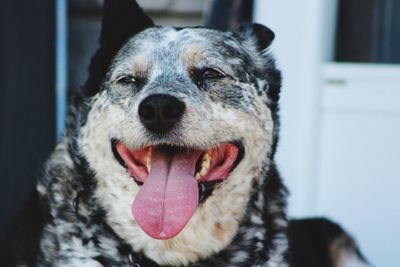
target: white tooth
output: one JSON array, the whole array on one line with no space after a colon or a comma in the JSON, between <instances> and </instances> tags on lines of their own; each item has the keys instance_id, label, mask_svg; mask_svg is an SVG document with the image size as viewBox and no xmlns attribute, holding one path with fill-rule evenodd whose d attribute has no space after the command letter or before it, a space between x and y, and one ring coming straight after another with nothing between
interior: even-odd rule
<instances>
[{"instance_id":1,"label":"white tooth","mask_svg":"<svg viewBox=\"0 0 400 267\"><path fill-rule=\"evenodd\" d=\"M209 153L210 152L208 152L204 154L202 162L202 166L206 167L208 169L210 166L212 157L211 156Z\"/></svg>"},{"instance_id":2,"label":"white tooth","mask_svg":"<svg viewBox=\"0 0 400 267\"><path fill-rule=\"evenodd\" d=\"M212 158L210 154L207 151L203 156L202 158L201 167L200 171L197 173L195 178L198 180L203 176L205 176L207 173L210 167Z\"/></svg>"},{"instance_id":3,"label":"white tooth","mask_svg":"<svg viewBox=\"0 0 400 267\"><path fill-rule=\"evenodd\" d=\"M151 169L152 161L152 147L150 147L147 155L145 160L146 162L147 171L150 173Z\"/></svg>"}]
</instances>

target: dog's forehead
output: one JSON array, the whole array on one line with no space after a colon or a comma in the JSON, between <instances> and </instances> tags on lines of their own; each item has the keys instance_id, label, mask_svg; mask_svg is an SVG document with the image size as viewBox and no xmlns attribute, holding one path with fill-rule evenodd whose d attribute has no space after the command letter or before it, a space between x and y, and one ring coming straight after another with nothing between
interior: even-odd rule
<instances>
[{"instance_id":1,"label":"dog's forehead","mask_svg":"<svg viewBox=\"0 0 400 267\"><path fill-rule=\"evenodd\" d=\"M237 55L243 53L239 40L232 32L225 32L204 28L184 28L162 27L155 27L146 30L131 38L121 50L116 59L116 63L128 63L141 64L146 67L155 62L160 63L167 60L172 64L176 62L184 60L187 65L195 65L203 60L224 60L232 54Z\"/></svg>"},{"instance_id":2,"label":"dog's forehead","mask_svg":"<svg viewBox=\"0 0 400 267\"><path fill-rule=\"evenodd\" d=\"M150 48L154 48L153 52L164 50L176 51L180 52L189 46L197 45L197 47L206 50L218 49L219 46L228 42L232 45L235 41L232 33L219 31L205 28L184 28L162 27L155 27L145 31L131 39L131 48L138 50L138 52L144 52Z\"/></svg>"}]
</instances>

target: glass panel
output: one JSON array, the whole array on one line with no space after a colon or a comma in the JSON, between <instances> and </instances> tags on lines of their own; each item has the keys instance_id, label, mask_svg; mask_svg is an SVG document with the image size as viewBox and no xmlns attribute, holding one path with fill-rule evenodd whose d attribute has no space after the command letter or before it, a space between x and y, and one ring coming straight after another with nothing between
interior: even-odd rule
<instances>
[{"instance_id":1,"label":"glass panel","mask_svg":"<svg viewBox=\"0 0 400 267\"><path fill-rule=\"evenodd\" d=\"M339 14L337 35L336 48L336 61L357 62L395 63L400 63L400 0L339 0Z\"/></svg>"}]
</instances>

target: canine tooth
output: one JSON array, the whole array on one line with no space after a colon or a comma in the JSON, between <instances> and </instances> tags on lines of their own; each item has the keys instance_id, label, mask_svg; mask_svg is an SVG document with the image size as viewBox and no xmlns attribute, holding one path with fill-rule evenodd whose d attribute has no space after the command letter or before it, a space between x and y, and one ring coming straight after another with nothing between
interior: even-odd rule
<instances>
[{"instance_id":1,"label":"canine tooth","mask_svg":"<svg viewBox=\"0 0 400 267\"><path fill-rule=\"evenodd\" d=\"M204 166L208 169L210 166L212 157L211 156L208 152L204 154L202 161L202 166Z\"/></svg>"},{"instance_id":2,"label":"canine tooth","mask_svg":"<svg viewBox=\"0 0 400 267\"><path fill-rule=\"evenodd\" d=\"M146 163L147 171L149 172L151 171L152 157L152 147L150 147L146 157L145 159Z\"/></svg>"},{"instance_id":3,"label":"canine tooth","mask_svg":"<svg viewBox=\"0 0 400 267\"><path fill-rule=\"evenodd\" d=\"M209 162L207 163L205 163L202 167L200 171L200 175L203 176L207 173L208 170L210 165Z\"/></svg>"},{"instance_id":4,"label":"canine tooth","mask_svg":"<svg viewBox=\"0 0 400 267\"><path fill-rule=\"evenodd\" d=\"M196 174L195 178L198 180L203 176L205 176L207 173L211 164L212 157L211 156L207 151L203 156L202 158L201 167L200 171Z\"/></svg>"}]
</instances>

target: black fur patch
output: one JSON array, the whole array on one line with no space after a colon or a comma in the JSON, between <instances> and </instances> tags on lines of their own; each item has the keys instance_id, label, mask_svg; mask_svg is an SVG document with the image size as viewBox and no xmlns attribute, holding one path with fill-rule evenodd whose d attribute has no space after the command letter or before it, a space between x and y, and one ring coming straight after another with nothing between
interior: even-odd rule
<instances>
[{"instance_id":1,"label":"black fur patch","mask_svg":"<svg viewBox=\"0 0 400 267\"><path fill-rule=\"evenodd\" d=\"M128 39L129 38L145 29L154 25L153 21L145 14L135 1L131 0L104 0L103 11L103 15L101 36L99 42L100 46L91 61L89 71L89 77L83 89L83 93L87 96L91 96L98 92L105 77L107 70L111 63L112 58L116 55L117 52Z\"/></svg>"},{"instance_id":2,"label":"black fur patch","mask_svg":"<svg viewBox=\"0 0 400 267\"><path fill-rule=\"evenodd\" d=\"M288 233L290 248L290 267L335 267L337 262L335 261L336 253L346 250L349 252L354 252L360 261L367 262L361 254L352 238L337 224L324 218L315 218L313 219L293 220L289 222ZM341 242L337 245L334 243L339 240Z\"/></svg>"}]
</instances>

